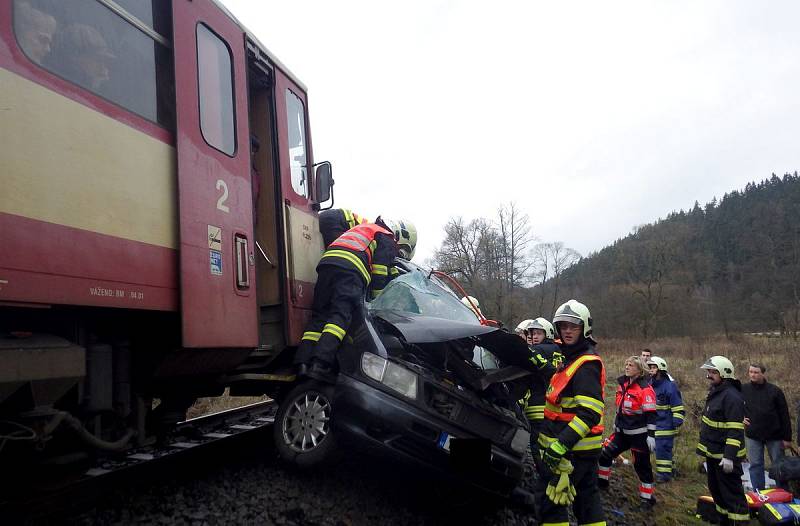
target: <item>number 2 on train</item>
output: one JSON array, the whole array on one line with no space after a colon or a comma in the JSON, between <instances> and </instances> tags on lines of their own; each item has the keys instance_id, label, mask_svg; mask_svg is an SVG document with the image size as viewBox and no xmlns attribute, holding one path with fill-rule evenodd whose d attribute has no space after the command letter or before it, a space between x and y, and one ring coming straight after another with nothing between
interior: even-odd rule
<instances>
[{"instance_id":1,"label":"number 2 on train","mask_svg":"<svg viewBox=\"0 0 800 526\"><path fill-rule=\"evenodd\" d=\"M228 194L229 194L227 185L223 180L219 179L216 182L216 189L222 191L222 195L219 197L216 208L224 212L229 213L230 211L229 207L224 204L228 198Z\"/></svg>"}]
</instances>

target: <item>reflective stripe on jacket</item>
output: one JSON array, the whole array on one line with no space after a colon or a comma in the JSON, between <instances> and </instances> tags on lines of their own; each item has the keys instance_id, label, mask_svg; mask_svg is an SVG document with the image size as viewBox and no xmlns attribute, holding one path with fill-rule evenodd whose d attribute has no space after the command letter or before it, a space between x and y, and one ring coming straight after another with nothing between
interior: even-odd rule
<instances>
[{"instance_id":1,"label":"reflective stripe on jacket","mask_svg":"<svg viewBox=\"0 0 800 526\"><path fill-rule=\"evenodd\" d=\"M348 209L331 209L320 212L319 217L319 228L326 248L334 241L348 230L359 224L371 222L364 217Z\"/></svg>"},{"instance_id":2,"label":"reflective stripe on jacket","mask_svg":"<svg viewBox=\"0 0 800 526\"><path fill-rule=\"evenodd\" d=\"M656 437L660 437L673 436L677 434L677 429L683 424L685 416L685 409L680 392L675 382L664 377L662 378L653 378L651 384L656 396L656 408L657 412L656 427Z\"/></svg>"},{"instance_id":3,"label":"reflective stripe on jacket","mask_svg":"<svg viewBox=\"0 0 800 526\"><path fill-rule=\"evenodd\" d=\"M727 458L733 460L742 460L746 454L744 443L744 401L740 392L740 384L738 380L723 379L722 383L711 388L708 395L704 412L701 419L700 438L697 448L697 454L710 458L718 459Z\"/></svg>"},{"instance_id":4,"label":"reflective stripe on jacket","mask_svg":"<svg viewBox=\"0 0 800 526\"><path fill-rule=\"evenodd\" d=\"M361 224L352 228L337 238L328 248L322 256L319 265L332 264L357 271L368 285L374 280L381 291L386 283L393 277L388 270L388 266L392 264L397 254L397 245L391 232L377 224Z\"/></svg>"},{"instance_id":5,"label":"reflective stripe on jacket","mask_svg":"<svg viewBox=\"0 0 800 526\"><path fill-rule=\"evenodd\" d=\"M531 353L529 360L537 368L536 372L529 377L528 391L523 406L524 409L535 408L535 412L536 420L542 420L544 416L545 392L549 384L550 379L558 367L563 362L563 357L558 346L551 339L546 339L539 344L528 346ZM529 416L529 420L533 419Z\"/></svg>"},{"instance_id":6,"label":"reflective stripe on jacket","mask_svg":"<svg viewBox=\"0 0 800 526\"><path fill-rule=\"evenodd\" d=\"M646 377L641 377L633 380L625 376L617 378L618 384L615 396L617 411L614 429L628 435L645 434L655 435L656 427L656 396Z\"/></svg>"},{"instance_id":7,"label":"reflective stripe on jacket","mask_svg":"<svg viewBox=\"0 0 800 526\"><path fill-rule=\"evenodd\" d=\"M603 396L603 389L605 382L605 369L601 359L594 351L593 347L587 340L585 350L573 356L551 377L545 399L545 427L539 437L539 445L546 448L556 439L575 455L598 455L602 447L602 436L603 430L602 419L604 407Z\"/></svg>"}]
</instances>

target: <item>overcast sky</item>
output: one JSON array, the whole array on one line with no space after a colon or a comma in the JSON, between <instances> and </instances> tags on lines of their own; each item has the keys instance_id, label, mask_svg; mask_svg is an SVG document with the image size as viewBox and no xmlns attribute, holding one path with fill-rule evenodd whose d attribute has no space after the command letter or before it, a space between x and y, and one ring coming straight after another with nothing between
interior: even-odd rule
<instances>
[{"instance_id":1,"label":"overcast sky","mask_svg":"<svg viewBox=\"0 0 800 526\"><path fill-rule=\"evenodd\" d=\"M419 229L418 261L428 258L443 239L443 226L451 216L493 217L499 205L514 200L531 216L534 234L542 241L560 241L586 255L628 234L633 227L742 187L749 181L800 169L800 1L637 1L626 2L444 1L365 2L222 0L234 14L307 85L315 161L333 161L336 204L372 216L410 218Z\"/></svg>"}]
</instances>

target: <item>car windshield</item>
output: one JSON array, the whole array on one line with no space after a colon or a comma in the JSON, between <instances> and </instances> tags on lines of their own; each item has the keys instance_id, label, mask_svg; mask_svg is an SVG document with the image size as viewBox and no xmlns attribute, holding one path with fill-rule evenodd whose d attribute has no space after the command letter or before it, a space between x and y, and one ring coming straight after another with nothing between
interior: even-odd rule
<instances>
[{"instance_id":1,"label":"car windshield","mask_svg":"<svg viewBox=\"0 0 800 526\"><path fill-rule=\"evenodd\" d=\"M370 310L393 310L413 314L471 323L479 323L474 313L467 307L453 294L443 287L436 278L429 278L421 269L416 269L398 277L389 282L380 296L370 303Z\"/></svg>"},{"instance_id":2,"label":"car windshield","mask_svg":"<svg viewBox=\"0 0 800 526\"><path fill-rule=\"evenodd\" d=\"M380 296L368 304L370 310L391 310L414 314L470 323L479 324L477 317L471 309L467 307L435 277L430 277L422 269L415 269L390 281ZM484 369L498 368L497 359L488 350L476 345L473 351L473 362Z\"/></svg>"}]
</instances>

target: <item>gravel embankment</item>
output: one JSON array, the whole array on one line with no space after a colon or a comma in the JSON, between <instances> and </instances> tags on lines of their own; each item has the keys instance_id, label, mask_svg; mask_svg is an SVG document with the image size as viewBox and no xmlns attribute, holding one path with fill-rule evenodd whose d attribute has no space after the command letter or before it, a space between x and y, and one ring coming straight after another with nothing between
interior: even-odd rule
<instances>
[{"instance_id":1,"label":"gravel embankment","mask_svg":"<svg viewBox=\"0 0 800 526\"><path fill-rule=\"evenodd\" d=\"M422 525L453 524L522 526L537 524L532 511L487 497L396 464L358 457L354 454L335 468L323 471L300 471L279 461L271 446L266 445L256 452L240 449L236 452L219 454L213 462L199 466L198 462L158 475L160 480L117 489L102 499L93 510L50 519L50 524L159 524L168 525L257 524L326 526L355 525ZM607 497L608 524L653 524L646 514L628 504L627 499L636 488L633 481L617 477Z\"/></svg>"}]
</instances>

